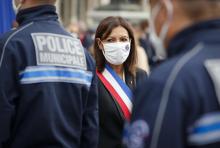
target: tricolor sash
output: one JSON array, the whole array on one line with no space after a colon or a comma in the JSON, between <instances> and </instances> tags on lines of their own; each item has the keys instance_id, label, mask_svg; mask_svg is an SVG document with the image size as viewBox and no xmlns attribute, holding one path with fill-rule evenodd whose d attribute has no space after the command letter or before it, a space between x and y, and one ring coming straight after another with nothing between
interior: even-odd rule
<instances>
[{"instance_id":1,"label":"tricolor sash","mask_svg":"<svg viewBox=\"0 0 220 148\"><path fill-rule=\"evenodd\" d=\"M129 120L131 115L132 106L132 95L133 95L131 90L130 89L126 84L116 73L110 66L106 65L104 71L101 73L97 71L97 75L107 89L111 94L113 97L117 102L122 110L122 111L124 115L125 119Z\"/></svg>"}]
</instances>

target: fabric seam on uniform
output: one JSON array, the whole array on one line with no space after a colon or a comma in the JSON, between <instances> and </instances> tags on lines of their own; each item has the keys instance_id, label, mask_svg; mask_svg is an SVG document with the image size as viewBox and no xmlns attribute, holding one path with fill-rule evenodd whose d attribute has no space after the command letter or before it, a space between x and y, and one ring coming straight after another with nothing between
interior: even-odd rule
<instances>
[{"instance_id":1,"label":"fabric seam on uniform","mask_svg":"<svg viewBox=\"0 0 220 148\"><path fill-rule=\"evenodd\" d=\"M3 49L0 61L0 68L1 68L4 56L5 51L6 49L6 45L7 47L8 43L16 34L25 29L33 24L33 22L30 23L19 29L13 33L11 33L13 34L9 36L5 43L3 47Z\"/></svg>"},{"instance_id":2,"label":"fabric seam on uniform","mask_svg":"<svg viewBox=\"0 0 220 148\"><path fill-rule=\"evenodd\" d=\"M203 49L203 45L202 43L198 43L192 50L185 55L179 60L177 62L172 70L170 75L168 78L166 84L165 82L165 87L164 87L160 103L158 112L157 113L156 119L155 126L153 130L152 140L150 144L150 148L156 148L157 146L158 141L164 116L167 106L169 99L169 95L173 84L178 74L185 64L193 57L197 54L199 53L199 51Z\"/></svg>"}]
</instances>

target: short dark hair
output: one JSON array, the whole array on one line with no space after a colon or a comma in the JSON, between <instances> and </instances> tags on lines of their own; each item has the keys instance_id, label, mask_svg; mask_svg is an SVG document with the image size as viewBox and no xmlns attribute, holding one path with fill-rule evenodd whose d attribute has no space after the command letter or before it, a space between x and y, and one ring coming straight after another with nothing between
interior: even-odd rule
<instances>
[{"instance_id":1,"label":"short dark hair","mask_svg":"<svg viewBox=\"0 0 220 148\"><path fill-rule=\"evenodd\" d=\"M133 30L131 26L126 20L121 17L116 17L110 16L112 17L108 17L101 21L96 31L95 37L94 50L95 57L97 69L99 72L103 72L106 62L106 61L101 49L100 50L98 43L100 38L100 40L102 40L106 39L111 33L113 29L119 26L121 26L127 30L128 32L129 37L131 40L131 49L128 57L124 64L125 71L126 70L133 75L135 75L135 69L137 57L136 44L134 35Z\"/></svg>"},{"instance_id":2,"label":"short dark hair","mask_svg":"<svg viewBox=\"0 0 220 148\"><path fill-rule=\"evenodd\" d=\"M189 17L190 18L195 21L199 20L212 18L219 17L220 17L220 1L218 0L177 0L179 1L181 6L186 12L186 13Z\"/></svg>"},{"instance_id":3,"label":"short dark hair","mask_svg":"<svg viewBox=\"0 0 220 148\"><path fill-rule=\"evenodd\" d=\"M206 19L211 19L213 18L220 17L220 1L218 0L176 0L179 4L180 6L183 10L189 19L190 19L194 22ZM163 0L150 0L151 5L154 5ZM170 1L175 1L173 0L172 0Z\"/></svg>"}]
</instances>

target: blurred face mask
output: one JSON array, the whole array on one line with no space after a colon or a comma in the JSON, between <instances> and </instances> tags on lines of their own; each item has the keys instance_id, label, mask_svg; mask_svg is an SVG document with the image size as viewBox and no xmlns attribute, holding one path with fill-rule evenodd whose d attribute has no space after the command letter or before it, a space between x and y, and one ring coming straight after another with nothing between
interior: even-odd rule
<instances>
[{"instance_id":1,"label":"blurred face mask","mask_svg":"<svg viewBox=\"0 0 220 148\"><path fill-rule=\"evenodd\" d=\"M116 42L114 43L103 43L104 50L102 50L104 56L106 60L110 63L114 65L119 65L125 62L129 55L130 51L130 42Z\"/></svg>"},{"instance_id":2,"label":"blurred face mask","mask_svg":"<svg viewBox=\"0 0 220 148\"><path fill-rule=\"evenodd\" d=\"M164 46L164 42L168 32L170 24L172 20L173 14L173 5L171 1L172 0L159 0L159 1L154 8L153 6L151 17L150 24L150 40L153 45L154 49L155 48L157 56L161 59L167 58L166 57L166 51ZM167 18L165 22L164 21L158 36L155 27L155 22L156 18L158 15L162 6L162 2L160 1L163 1L167 10Z\"/></svg>"},{"instance_id":3,"label":"blurred face mask","mask_svg":"<svg viewBox=\"0 0 220 148\"><path fill-rule=\"evenodd\" d=\"M21 1L22 0L12 0L12 3L15 14L17 14L20 9L22 4Z\"/></svg>"}]
</instances>

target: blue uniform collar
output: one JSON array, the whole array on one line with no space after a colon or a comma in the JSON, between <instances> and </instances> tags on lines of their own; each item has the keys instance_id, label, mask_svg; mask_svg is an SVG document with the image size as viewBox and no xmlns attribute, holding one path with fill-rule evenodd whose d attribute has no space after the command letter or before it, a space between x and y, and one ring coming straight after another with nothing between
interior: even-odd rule
<instances>
[{"instance_id":1,"label":"blue uniform collar","mask_svg":"<svg viewBox=\"0 0 220 148\"><path fill-rule=\"evenodd\" d=\"M23 25L30 22L34 21L45 20L58 20L58 15L57 15L55 6L51 5L40 5L42 6L38 6L34 7L21 10L19 12L16 17L16 19L19 24L19 25Z\"/></svg>"},{"instance_id":2,"label":"blue uniform collar","mask_svg":"<svg viewBox=\"0 0 220 148\"><path fill-rule=\"evenodd\" d=\"M213 42L219 43L220 41L220 36L219 38L220 30L220 19L216 19L218 20L212 20L201 22L190 27L189 27L176 35L171 41L167 49L168 57L171 57L177 54L178 54L189 51L190 50L198 43L201 42L205 43L210 42L214 43Z\"/></svg>"}]
</instances>

